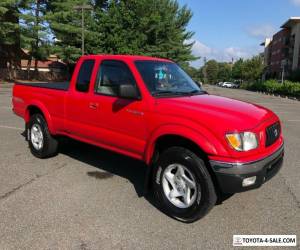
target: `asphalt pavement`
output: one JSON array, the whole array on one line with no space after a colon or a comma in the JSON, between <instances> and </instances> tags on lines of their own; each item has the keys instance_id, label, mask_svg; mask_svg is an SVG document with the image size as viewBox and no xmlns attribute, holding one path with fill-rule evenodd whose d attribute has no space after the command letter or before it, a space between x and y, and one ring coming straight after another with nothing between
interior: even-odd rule
<instances>
[{"instance_id":1,"label":"asphalt pavement","mask_svg":"<svg viewBox=\"0 0 300 250\"><path fill-rule=\"evenodd\" d=\"M204 86L209 93L230 97L259 104L269 108L279 115L282 121L285 140L285 159L283 167L279 174L259 189L233 195L218 205L203 219L191 224L184 224L168 217L157 209L149 198L143 197L143 183L146 166L140 162L102 149L76 142L71 142L68 147L64 147L57 157L44 160L36 159L31 155L23 135L24 124L21 118L15 116L11 110L11 85L0 86L0 249L180 249L231 249L233 234L295 234L300 238L300 102L237 89L227 89L211 86Z\"/></svg>"}]
</instances>

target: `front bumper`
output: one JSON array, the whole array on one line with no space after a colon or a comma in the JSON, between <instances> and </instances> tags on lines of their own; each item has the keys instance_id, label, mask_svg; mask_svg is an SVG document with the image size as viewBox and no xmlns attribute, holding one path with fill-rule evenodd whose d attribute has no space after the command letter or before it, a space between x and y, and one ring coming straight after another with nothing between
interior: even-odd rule
<instances>
[{"instance_id":1,"label":"front bumper","mask_svg":"<svg viewBox=\"0 0 300 250\"><path fill-rule=\"evenodd\" d=\"M281 167L283 162L284 150L283 144L276 152L269 156L260 160L244 163L233 163L216 161L210 160L210 163L218 181L219 186L222 192L227 193L234 193L241 192L260 187L263 183L267 181L277 174ZM242 183L245 178L254 177L252 176L256 176L256 182L249 186L243 187Z\"/></svg>"}]
</instances>

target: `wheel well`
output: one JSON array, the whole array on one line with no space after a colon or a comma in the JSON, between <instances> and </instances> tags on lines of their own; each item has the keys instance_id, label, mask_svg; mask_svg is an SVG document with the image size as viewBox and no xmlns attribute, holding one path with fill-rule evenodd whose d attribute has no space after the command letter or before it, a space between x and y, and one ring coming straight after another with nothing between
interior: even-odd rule
<instances>
[{"instance_id":1,"label":"wheel well","mask_svg":"<svg viewBox=\"0 0 300 250\"><path fill-rule=\"evenodd\" d=\"M34 105L30 106L27 108L27 115L26 119L27 117L26 121L28 122L29 121L31 116L33 116L33 115L38 113L39 114L43 115L43 112L36 106L32 106Z\"/></svg>"},{"instance_id":2,"label":"wheel well","mask_svg":"<svg viewBox=\"0 0 300 250\"><path fill-rule=\"evenodd\" d=\"M155 148L155 154L159 154L163 152L165 150L170 147L176 146L180 146L190 150L197 155L202 159L205 161L209 161L207 155L196 143L191 140L184 137L179 136L175 135L166 135L161 137L156 141Z\"/></svg>"},{"instance_id":3,"label":"wheel well","mask_svg":"<svg viewBox=\"0 0 300 250\"><path fill-rule=\"evenodd\" d=\"M215 174L210 166L208 156L203 149L200 148L196 143L191 140L181 136L173 135L165 135L159 138L158 138L155 144L155 148L151 162L152 162L151 172L151 176L152 176L154 171L153 164L158 158L161 153L168 148L175 146L179 146L188 149L194 153L203 160L207 169L211 176L213 182L216 189L217 193L220 193L220 188ZM148 182L148 187L151 188L149 184L152 185Z\"/></svg>"}]
</instances>

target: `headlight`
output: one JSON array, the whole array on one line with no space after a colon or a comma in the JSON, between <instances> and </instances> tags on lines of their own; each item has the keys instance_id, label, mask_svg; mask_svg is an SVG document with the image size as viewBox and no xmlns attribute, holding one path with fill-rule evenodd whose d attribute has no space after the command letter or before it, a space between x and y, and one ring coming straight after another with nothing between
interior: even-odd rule
<instances>
[{"instance_id":1,"label":"headlight","mask_svg":"<svg viewBox=\"0 0 300 250\"><path fill-rule=\"evenodd\" d=\"M248 151L254 149L258 147L258 143L257 138L255 133L249 132L244 132L242 133L238 133L226 134L226 138L230 146L234 148L235 150L240 151Z\"/></svg>"}]
</instances>

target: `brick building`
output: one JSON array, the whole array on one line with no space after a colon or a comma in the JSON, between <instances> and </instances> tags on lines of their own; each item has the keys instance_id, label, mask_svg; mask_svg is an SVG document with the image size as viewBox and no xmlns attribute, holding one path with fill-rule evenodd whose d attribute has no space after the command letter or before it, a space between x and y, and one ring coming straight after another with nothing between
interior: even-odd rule
<instances>
[{"instance_id":1,"label":"brick building","mask_svg":"<svg viewBox=\"0 0 300 250\"><path fill-rule=\"evenodd\" d=\"M283 73L285 77L286 76L290 75L292 72L300 70L300 34L300 17L292 17L281 26L281 30L274 34L272 38L268 38L260 45L264 46L264 51L265 73L265 77L270 78L281 78Z\"/></svg>"}]
</instances>

